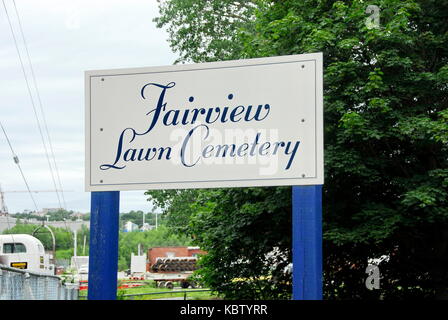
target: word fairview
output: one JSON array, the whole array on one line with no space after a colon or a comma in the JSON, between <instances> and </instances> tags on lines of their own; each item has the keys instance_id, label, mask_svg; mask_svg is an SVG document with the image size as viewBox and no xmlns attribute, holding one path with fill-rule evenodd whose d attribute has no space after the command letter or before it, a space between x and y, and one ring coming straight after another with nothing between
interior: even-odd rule
<instances>
[{"instance_id":1,"label":"word fairview","mask_svg":"<svg viewBox=\"0 0 448 320\"><path fill-rule=\"evenodd\" d=\"M99 165L101 170L116 169L120 170L126 168L132 162L172 160L175 156L184 167L195 167L201 159L214 158L235 157L276 156L282 153L288 157L283 170L289 170L299 149L300 141L261 141L261 135L258 131L250 142L238 144L206 144L211 140L210 129L213 123L230 124L238 122L261 122L269 116L271 109L270 104L258 104L257 108L252 105L237 105L233 107L186 108L182 109L168 108L166 100L167 91L175 87L174 81L165 85L154 83L145 84L141 90L141 98L146 99L146 89L150 87L159 91L156 106L146 114L149 118L147 130L140 132L133 128L125 128L118 137L117 146L113 162ZM143 148L134 146L141 136L149 135L158 126L193 126L184 137L179 150L174 150L172 146L147 146ZM201 141L201 148L192 155L193 141ZM234 99L234 94L228 94L227 99L230 101ZM188 98L189 103L193 102L195 98L192 96Z\"/></svg>"}]
</instances>

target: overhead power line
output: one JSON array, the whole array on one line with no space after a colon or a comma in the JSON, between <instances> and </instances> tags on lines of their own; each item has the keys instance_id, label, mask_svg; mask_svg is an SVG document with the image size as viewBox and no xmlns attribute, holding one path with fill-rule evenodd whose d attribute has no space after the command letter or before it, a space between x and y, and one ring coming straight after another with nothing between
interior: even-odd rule
<instances>
[{"instance_id":1,"label":"overhead power line","mask_svg":"<svg viewBox=\"0 0 448 320\"><path fill-rule=\"evenodd\" d=\"M1 121L0 122L0 126L3 132L12 153L14 162L16 163L19 169L21 175L26 186L28 192L31 198L37 213L39 210L37 204L33 196L30 188L26 178L20 164L18 156L15 153L10 140L3 125Z\"/></svg>"},{"instance_id":2,"label":"overhead power line","mask_svg":"<svg viewBox=\"0 0 448 320\"><path fill-rule=\"evenodd\" d=\"M64 206L62 206L61 201L56 183L55 175L53 169L42 129L35 103L30 85L20 51L18 44L7 8L4 0L2 0L3 5L7 18L13 39L26 84L31 103L33 109L37 124L40 135L44 149L45 155L49 166L50 172L58 201L60 207L65 208L65 199L64 202ZM46 124L42 105L36 81L32 67L31 61L27 47L20 21L19 21L19 25L22 36L26 50L34 84L40 105L42 114L44 121L49 141L49 144L52 150L50 138ZM14 0L14 5L18 19L20 19L18 13ZM54 163L56 163L55 158L54 159ZM53 156L54 158L54 151Z\"/></svg>"},{"instance_id":3,"label":"overhead power line","mask_svg":"<svg viewBox=\"0 0 448 320\"><path fill-rule=\"evenodd\" d=\"M61 181L58 168L51 139L46 120L45 114L40 95L33 67L30 56L26 39L23 30L20 16L16 5L15 0L13 0L14 9L17 16L19 28L22 38L27 56L29 64L33 82L36 90L37 98L42 115L43 122L46 133L48 140L50 152L52 157L55 170L60 190L63 204L66 210L66 204Z\"/></svg>"}]
</instances>

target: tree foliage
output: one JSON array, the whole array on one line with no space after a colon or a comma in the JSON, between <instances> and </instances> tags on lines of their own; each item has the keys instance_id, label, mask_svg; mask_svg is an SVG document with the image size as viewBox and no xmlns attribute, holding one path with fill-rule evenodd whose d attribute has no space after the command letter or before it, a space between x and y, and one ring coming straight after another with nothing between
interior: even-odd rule
<instances>
[{"instance_id":1,"label":"tree foliage","mask_svg":"<svg viewBox=\"0 0 448 320\"><path fill-rule=\"evenodd\" d=\"M381 0L376 2L380 10L378 26L369 25L366 1L295 0L275 1L257 1L253 22L230 28L236 49L215 55L206 42L190 42L188 48L175 41L171 44L182 53L181 58L203 61L227 59L239 54L241 58L296 54L322 51L324 55L325 179L323 203L324 233L324 281L326 297L343 299L366 298L405 298L409 297L446 298L448 285L448 158L448 18L448 2L429 0ZM238 282L248 290L234 291L238 286L230 280L236 277L255 279L263 276L280 275L262 267L266 252L278 247L289 260L290 222L290 188L271 188L227 189L200 191L177 191L165 205L167 214L180 216L189 223L186 231L196 235L196 242L210 253L203 261L204 278L208 285L229 297L254 298L250 282ZM365 286L367 259L387 255L390 259L380 264L381 290L368 291ZM257 297L285 296L289 288L280 282L271 282L269 289L260 286ZM171 40L188 36L176 30L206 38L194 29L185 29L182 20L165 20L165 24L177 24L171 31ZM189 19L200 25L207 23L206 16L189 11ZM186 1L170 0L164 5L174 9ZM179 208L176 204L187 192L190 199ZM215 36L214 29L203 29L209 39ZM162 8L160 19L170 18ZM160 199L160 195L149 192L152 197ZM189 207L187 211L177 211L182 207Z\"/></svg>"},{"instance_id":2,"label":"tree foliage","mask_svg":"<svg viewBox=\"0 0 448 320\"><path fill-rule=\"evenodd\" d=\"M72 221L76 221L78 218L74 211L70 210L70 211L63 209L60 209L51 211L44 215L39 215L34 212L28 213L17 213L13 214L14 218L23 219L31 219L41 221L62 221L66 220L67 221L71 220ZM87 221L89 220L90 216L89 214L82 214L81 217L82 220Z\"/></svg>"},{"instance_id":3,"label":"tree foliage","mask_svg":"<svg viewBox=\"0 0 448 320\"><path fill-rule=\"evenodd\" d=\"M170 230L174 233L189 234L189 218L196 210L194 206L200 190L196 189L191 189L187 190L154 190L145 192L145 195L149 195L154 204L163 210L163 216L166 224L170 226Z\"/></svg>"},{"instance_id":4,"label":"tree foliage","mask_svg":"<svg viewBox=\"0 0 448 320\"><path fill-rule=\"evenodd\" d=\"M169 34L169 41L172 48L175 52L178 52L180 57L178 61L189 61L200 62L222 60L232 58L239 58L242 52L242 46L237 39L237 31L244 26L247 28L252 22L257 1L233 0L217 0L199 1L195 0L163 1L159 1L160 16L154 19L158 27L165 27Z\"/></svg>"}]
</instances>

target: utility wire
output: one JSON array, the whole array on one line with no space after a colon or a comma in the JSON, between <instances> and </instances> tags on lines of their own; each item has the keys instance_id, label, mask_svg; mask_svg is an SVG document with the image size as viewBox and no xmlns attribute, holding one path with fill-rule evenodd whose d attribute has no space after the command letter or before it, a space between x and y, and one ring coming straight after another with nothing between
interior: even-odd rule
<instances>
[{"instance_id":1,"label":"utility wire","mask_svg":"<svg viewBox=\"0 0 448 320\"><path fill-rule=\"evenodd\" d=\"M54 166L56 173L57 178L60 189L62 201L64 205L64 209L66 209L66 204L61 181L60 177L52 144L46 120L45 114L37 84L33 66L31 60L26 39L25 38L20 17L18 10L16 6L15 0L13 0L14 9L17 16L19 28L24 45L28 60L32 77L33 82L36 89L37 98L40 108L42 115L43 122L46 133L48 139L50 152L52 157Z\"/></svg>"},{"instance_id":2,"label":"utility wire","mask_svg":"<svg viewBox=\"0 0 448 320\"><path fill-rule=\"evenodd\" d=\"M14 162L16 163L20 171L21 175L23 179L29 194L32 200L37 212L39 211L37 204L33 196L30 188L22 169L20 164L18 156L15 153L11 143L3 125L0 120L0 125L12 153Z\"/></svg>"},{"instance_id":3,"label":"utility wire","mask_svg":"<svg viewBox=\"0 0 448 320\"><path fill-rule=\"evenodd\" d=\"M61 200L59 196L51 162L49 157L47 148L39 119L34 100L28 80L23 62L20 52L16 37L15 36L11 21L4 0L2 0L3 6L7 17L11 32L14 42L21 66L27 87L31 102L41 138L44 148L45 153L49 167L54 186L58 201L60 207L62 207Z\"/></svg>"}]
</instances>

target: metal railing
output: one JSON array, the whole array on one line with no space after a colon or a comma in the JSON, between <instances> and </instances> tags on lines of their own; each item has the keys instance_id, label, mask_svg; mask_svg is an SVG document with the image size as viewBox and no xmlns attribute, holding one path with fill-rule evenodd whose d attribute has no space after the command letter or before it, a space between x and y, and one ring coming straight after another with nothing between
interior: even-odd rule
<instances>
[{"instance_id":1,"label":"metal railing","mask_svg":"<svg viewBox=\"0 0 448 320\"><path fill-rule=\"evenodd\" d=\"M151 295L175 294L183 294L183 299L187 301L187 294L189 293L204 292L210 292L213 290L209 289L196 289L194 290L180 290L162 291L146 293L126 294L121 294L116 297L119 298L127 298L133 301L134 297L137 297ZM83 295L79 295L79 299L87 299L87 296Z\"/></svg>"},{"instance_id":2,"label":"metal railing","mask_svg":"<svg viewBox=\"0 0 448 320\"><path fill-rule=\"evenodd\" d=\"M42 274L0 265L0 300L78 300L78 295L79 291L77 285L67 284L62 284L60 278L56 276Z\"/></svg>"},{"instance_id":3,"label":"metal railing","mask_svg":"<svg viewBox=\"0 0 448 320\"><path fill-rule=\"evenodd\" d=\"M173 294L175 294L182 293L183 295L184 300L186 300L188 292L189 293L204 292L208 292L213 291L210 289L198 289L194 290L178 290L164 291L147 293L129 294L124 294L120 296L132 299L135 297L139 296L152 295Z\"/></svg>"}]
</instances>

